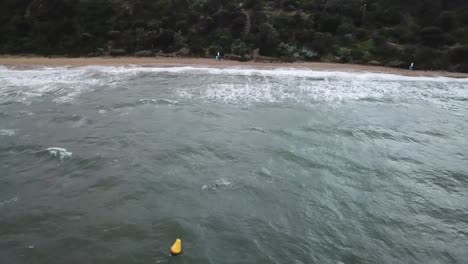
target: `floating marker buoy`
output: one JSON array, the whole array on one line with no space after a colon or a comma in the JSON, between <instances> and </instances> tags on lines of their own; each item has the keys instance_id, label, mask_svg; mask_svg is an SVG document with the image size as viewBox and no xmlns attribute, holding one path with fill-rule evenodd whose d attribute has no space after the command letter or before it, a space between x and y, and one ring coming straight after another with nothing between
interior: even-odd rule
<instances>
[{"instance_id":1,"label":"floating marker buoy","mask_svg":"<svg viewBox=\"0 0 468 264\"><path fill-rule=\"evenodd\" d=\"M171 254L173 255L177 255L181 253L182 249L181 241L180 239L176 239L172 246L171 247Z\"/></svg>"}]
</instances>

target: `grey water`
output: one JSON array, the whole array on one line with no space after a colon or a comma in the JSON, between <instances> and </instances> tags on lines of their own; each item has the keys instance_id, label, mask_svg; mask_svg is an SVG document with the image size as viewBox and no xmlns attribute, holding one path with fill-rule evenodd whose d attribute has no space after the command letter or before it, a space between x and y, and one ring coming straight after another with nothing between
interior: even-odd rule
<instances>
[{"instance_id":1,"label":"grey water","mask_svg":"<svg viewBox=\"0 0 468 264\"><path fill-rule=\"evenodd\" d=\"M345 263L468 263L468 80L443 78L409 77L382 74L325 72L296 69L258 70L243 69L108 67L89 66L74 68L28 68L0 67L0 263ZM182 239L183 255L171 257L168 250L176 237Z\"/></svg>"}]
</instances>

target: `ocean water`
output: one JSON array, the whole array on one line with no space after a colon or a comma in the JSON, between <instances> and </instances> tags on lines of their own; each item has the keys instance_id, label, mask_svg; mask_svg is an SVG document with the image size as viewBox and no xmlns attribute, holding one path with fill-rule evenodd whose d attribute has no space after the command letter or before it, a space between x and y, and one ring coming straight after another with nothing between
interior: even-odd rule
<instances>
[{"instance_id":1,"label":"ocean water","mask_svg":"<svg viewBox=\"0 0 468 264\"><path fill-rule=\"evenodd\" d=\"M0 66L0 263L214 263L468 263L468 79L409 77L385 74L312 71L301 69L257 70L240 68L222 69L182 67L167 68L121 67L41 67L24 69ZM183 255L170 257L169 248L176 238L182 238Z\"/></svg>"}]
</instances>

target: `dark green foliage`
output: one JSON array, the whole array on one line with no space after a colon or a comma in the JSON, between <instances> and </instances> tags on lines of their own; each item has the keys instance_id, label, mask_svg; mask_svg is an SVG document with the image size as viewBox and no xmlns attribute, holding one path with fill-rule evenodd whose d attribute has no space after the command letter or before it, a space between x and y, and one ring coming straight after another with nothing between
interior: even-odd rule
<instances>
[{"instance_id":1,"label":"dark green foliage","mask_svg":"<svg viewBox=\"0 0 468 264\"><path fill-rule=\"evenodd\" d=\"M419 69L429 69L468 70L466 51L468 44L468 0L267 0L0 0L0 53L15 54L33 53L47 55L88 56L111 55L118 56L127 55L150 56L161 52L195 56L213 56L217 51L248 60L257 48L262 56L272 56L287 60L321 60L357 63L378 63L395 67L407 67L413 60Z\"/></svg>"},{"instance_id":2,"label":"dark green foliage","mask_svg":"<svg viewBox=\"0 0 468 264\"><path fill-rule=\"evenodd\" d=\"M457 24L457 20L456 16L454 12L445 11L440 14L438 23L442 29L442 30L446 31L450 31L456 28Z\"/></svg>"},{"instance_id":3,"label":"dark green foliage","mask_svg":"<svg viewBox=\"0 0 468 264\"><path fill-rule=\"evenodd\" d=\"M326 13L322 13L324 14L321 14L318 20L319 27L319 31L323 32L334 33L335 33L338 27L341 23L341 18L337 15L330 15Z\"/></svg>"},{"instance_id":4,"label":"dark green foliage","mask_svg":"<svg viewBox=\"0 0 468 264\"><path fill-rule=\"evenodd\" d=\"M460 47L456 47L450 50L450 54L451 60L452 61L456 63L468 63L468 46L458 46Z\"/></svg>"},{"instance_id":5,"label":"dark green foliage","mask_svg":"<svg viewBox=\"0 0 468 264\"><path fill-rule=\"evenodd\" d=\"M447 66L447 53L439 50L426 47L416 49L414 57L416 64L424 65L424 68L431 70L440 69ZM416 66L419 67L421 66Z\"/></svg>"},{"instance_id":6,"label":"dark green foliage","mask_svg":"<svg viewBox=\"0 0 468 264\"><path fill-rule=\"evenodd\" d=\"M238 39L234 41L231 47L231 53L243 57L251 56L249 55L252 53L252 49L248 47L248 45L244 42L243 41Z\"/></svg>"},{"instance_id":7,"label":"dark green foliage","mask_svg":"<svg viewBox=\"0 0 468 264\"><path fill-rule=\"evenodd\" d=\"M162 29L158 36L156 38L157 46L163 50L164 50L168 51L173 44L174 42L174 34L175 32L171 29Z\"/></svg>"},{"instance_id":8,"label":"dark green foliage","mask_svg":"<svg viewBox=\"0 0 468 264\"><path fill-rule=\"evenodd\" d=\"M260 26L257 39L257 43L259 48L260 48L260 52L262 55L269 56L275 55L279 42L278 34L276 30L272 25L268 23L265 23Z\"/></svg>"},{"instance_id":9,"label":"dark green foliage","mask_svg":"<svg viewBox=\"0 0 468 264\"><path fill-rule=\"evenodd\" d=\"M334 40L333 36L329 33L316 32L314 35L313 40L310 46L314 51L318 52L319 56L325 56L329 54L333 49Z\"/></svg>"},{"instance_id":10,"label":"dark green foliage","mask_svg":"<svg viewBox=\"0 0 468 264\"><path fill-rule=\"evenodd\" d=\"M444 44L445 40L446 40L443 34L443 31L438 27L427 27L422 29L420 33L421 41L424 45L432 47L438 47L443 44Z\"/></svg>"}]
</instances>

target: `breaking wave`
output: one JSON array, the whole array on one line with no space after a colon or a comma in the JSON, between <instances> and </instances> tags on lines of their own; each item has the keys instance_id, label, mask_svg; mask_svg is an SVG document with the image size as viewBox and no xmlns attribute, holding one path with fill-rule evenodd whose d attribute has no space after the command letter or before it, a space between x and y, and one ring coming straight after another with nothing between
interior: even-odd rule
<instances>
[{"instance_id":1,"label":"breaking wave","mask_svg":"<svg viewBox=\"0 0 468 264\"><path fill-rule=\"evenodd\" d=\"M1 129L0 132L0 136L11 136L15 135L15 131L11 129Z\"/></svg>"},{"instance_id":2,"label":"breaking wave","mask_svg":"<svg viewBox=\"0 0 468 264\"><path fill-rule=\"evenodd\" d=\"M378 102L405 99L420 99L445 105L447 101L464 102L468 100L468 78L460 79L444 77L413 77L390 74L359 72L317 71L300 68L282 68L270 70L264 69L230 68L188 67L91 66L79 67L39 67L24 69L8 68L0 65L0 104L8 102L17 102L27 104L38 98L50 96L55 103L72 103L83 93L116 86L120 83L126 82L130 83L143 78L152 78L169 74L178 76L182 74L190 76L202 74L203 78L196 78L184 87L176 89L177 95L185 99L197 98L209 101L232 103L277 102L286 102L290 101L303 103L318 102L340 102L348 100L360 100L370 102ZM141 99L139 104L177 104L177 101L162 99ZM200 87L206 88L200 91Z\"/></svg>"},{"instance_id":3,"label":"breaking wave","mask_svg":"<svg viewBox=\"0 0 468 264\"><path fill-rule=\"evenodd\" d=\"M47 151L53 156L59 158L61 162L65 161L63 160L72 156L72 152L70 152L63 148L53 147L49 148L47 148Z\"/></svg>"}]
</instances>

